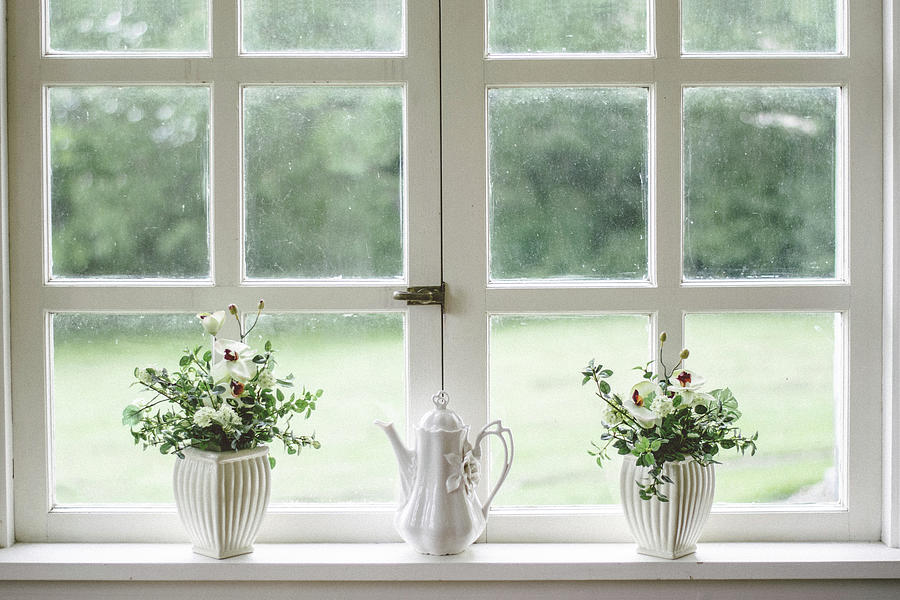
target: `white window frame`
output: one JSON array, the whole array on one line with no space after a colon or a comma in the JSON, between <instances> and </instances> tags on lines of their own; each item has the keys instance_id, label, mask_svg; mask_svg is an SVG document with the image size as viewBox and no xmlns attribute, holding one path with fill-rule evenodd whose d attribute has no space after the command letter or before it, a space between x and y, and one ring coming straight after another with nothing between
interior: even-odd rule
<instances>
[{"instance_id":1,"label":"white window frame","mask_svg":"<svg viewBox=\"0 0 900 600\"><path fill-rule=\"evenodd\" d=\"M842 497L836 505L716 505L701 539L708 541L827 541L874 540L881 538L881 443L868 432L881 430L881 414L865 410L867 399L881 397L882 272L865 266L881 264L881 248L870 240L882 240L881 161L881 12L876 3L850 2L848 48L836 55L796 56L681 56L679 2L668 0L651 1L650 56L485 56L485 11L480 0L442 3L443 156L444 174L444 274L452 289L466 289L464 297L451 300L445 320L445 383L466 397L488 398L489 315L495 314L595 314L623 312L651 315L653 339L660 330L668 332L667 350L676 353L682 346L685 313L765 310L842 312L852 394L836 410L841 416ZM545 86L642 85L651 88L650 151L651 191L649 201L650 282L490 284L487 277L487 233L486 90L494 86ZM807 85L842 87L842 138L838 155L850 156L837 206L852 204L852 212L838 213L838 227L846 227L847 260L836 281L730 282L682 281L682 88L707 85ZM487 540L503 542L576 541L625 542L631 539L619 507L494 508L488 525ZM487 402L478 417L487 421ZM466 251L459 251L464 234Z\"/></svg>"},{"instance_id":2,"label":"white window frame","mask_svg":"<svg viewBox=\"0 0 900 600\"><path fill-rule=\"evenodd\" d=\"M50 392L50 313L80 311L127 313L152 312L197 312L229 302L252 307L263 296L271 312L404 312L406 336L407 425L425 410L408 399L428 397L441 387L441 314L438 306L409 309L391 295L409 285L426 285L440 281L440 202L438 94L439 11L436 2L410 2L404 16L414 25L402 52L372 55L299 53L242 54L239 47L239 2L210 1L211 47L207 56L160 54L48 54L43 46L41 2L16 0L9 2L10 45L14 50L9 89L12 101L10 141L17 162L9 185L13 201L10 216L13 263L11 305L17 320L10 329L10 339L29 339L12 359L15 450L18 474L15 480L15 536L19 541L179 541L183 536L173 507L122 505L76 507L51 505L52 423ZM206 280L50 280L48 262L49 232L34 230L34 224L45 220L47 201L45 124L40 112L47 87L72 84L131 85L159 84L208 85L211 93L211 274ZM244 86L269 84L328 85L402 85L405 100L404 137L405 211L403 215L405 276L399 280L288 280L248 280L242 270L241 95ZM379 541L396 537L391 524L392 508L389 504L273 505L260 533L259 541Z\"/></svg>"},{"instance_id":3,"label":"white window frame","mask_svg":"<svg viewBox=\"0 0 900 600\"><path fill-rule=\"evenodd\" d=\"M669 273L654 288L618 290L598 286L569 289L545 286L529 290L525 302L505 290L485 286L486 262L477 255L477 243L485 248L484 158L461 150L473 143L484 149L484 84L509 82L582 83L602 77L609 82L654 84L653 73L671 68L699 83L717 78L703 74L702 62L732 69L732 59L678 58L677 30L662 27L656 37L658 57L614 61L541 59L537 71L524 61L487 59L466 44L483 43L483 29L462 24L482 12L479 0L445 0L441 6L443 45L441 64L443 128L441 137L445 226L444 279L451 283L444 337L447 388L453 386L455 398L465 398L467 421L477 423L487 419L487 376L487 313L514 304L514 311L595 313L597 309L656 313L656 329L666 329L677 348L681 329L681 308L660 309L659 299L674 292L681 306L715 309L759 308L760 303L790 294L797 309L871 311L861 325L854 320L851 372L854 388L861 379L867 407L880 397L884 411L854 411L851 426L851 468L862 462L861 481L850 480L852 511L716 510L703 539L838 539L882 540L890 546L900 547L900 377L900 313L895 290L900 288L899 218L892 201L900 192L893 158L900 155L900 106L892 95L900 86L900 44L894 43L900 20L891 0L884 4L884 49L873 22L881 22L881 7L869 2L849 19L851 48L847 56L824 59L749 59L745 70L732 71L732 80L744 83L796 83L798 74L815 83L839 83L855 89L850 109L851 197L869 193L867 224L860 224L858 203L851 198L850 248L853 284L735 287L710 296L701 286L681 286L679 256L657 265L655 273ZM40 426L41 415L28 415L28 370L15 369L11 388L10 368L33 355L35 327L20 324L19 308L35 301L18 283L34 256L21 262L23 247L7 233L35 227L20 210L26 178L36 169L17 145L34 132L21 117L23 94L16 91L15 79L54 71L30 51L24 63L41 68L11 73L10 120L6 120L6 85L0 85L0 191L3 195L0 217L4 242L0 250L0 547L16 540L13 508L30 500L19 488L33 466L34 444L22 440L21 430ZM497 510L492 513L487 540L596 541L611 531L610 542L628 537L618 510L564 508L556 510ZM663 232L656 244L664 248L681 235L680 194L680 161L680 133L671 126L681 107L657 101L654 137L668 140L670 153L657 150L653 229ZM361 541L359 527L368 528L372 538L391 540L389 510L372 511L335 507L313 516L315 539ZM66 514L53 526L26 524L24 539L90 541L83 531L100 523L112 539L115 530L136 529L135 512L111 510L100 515ZM311 538L297 534L298 515L276 510L268 517L263 541L295 541ZM147 541L161 541L178 524L172 512L141 514L136 533ZM181 59L149 68L148 81L174 71L202 80L212 72L207 59ZM371 72L403 74L413 71L416 46L430 36L411 29L409 66L394 58L379 59ZM309 62L309 81L335 80L355 72L351 61ZM232 279L228 285L194 291L202 309L232 293L248 293ZM329 291L305 286L301 309L321 309L333 299ZM214 55L237 56L225 26L212 30ZM379 293L390 291L374 286L347 308L371 309L370 299L395 310ZM134 310L129 290L102 290L112 295L104 309ZM885 63L883 155L881 127L874 123L857 132L856 123L880 120L882 49ZM12 10L9 31L12 38L28 33L29 22ZM879 285L881 273L859 279L854 265L883 264L885 285ZM654 0L657 22L672 18L677 2ZM110 58L109 73L134 79L127 62ZM438 381L419 386L409 377L410 398L422 398ZM884 254L877 246L857 252L862 236L879 241L883 229ZM15 403L17 475L13 499L13 407ZM294 289L273 290L277 300L296 302ZM213 102L213 127L223 124L219 111L230 102ZM10 187L7 195L7 127L12 150ZM837 61L839 77L821 72L826 61ZM673 85L671 80L656 82L656 98ZM233 3L215 2L217 11L236 13ZM262 60L261 81L276 68ZM448 31L466 32L457 42L448 42ZM431 283L432 267L423 281L408 277L412 283ZM422 122L419 126L435 141L433 128ZM468 227L466 244L454 235ZM429 95L424 81L419 90L425 103ZM5 60L1 60L0 75L6 84ZM174 290L167 290L150 296L151 302ZM227 219L217 210L215 227ZM424 176L420 185L435 194ZM10 274L8 262L12 253L15 270ZM24 5L28 0L10 0L10 5ZM239 135L232 130L231 141L237 146ZM870 432L883 431L884 443ZM868 346L859 339L870 333ZM432 168L433 182L442 179Z\"/></svg>"}]
</instances>

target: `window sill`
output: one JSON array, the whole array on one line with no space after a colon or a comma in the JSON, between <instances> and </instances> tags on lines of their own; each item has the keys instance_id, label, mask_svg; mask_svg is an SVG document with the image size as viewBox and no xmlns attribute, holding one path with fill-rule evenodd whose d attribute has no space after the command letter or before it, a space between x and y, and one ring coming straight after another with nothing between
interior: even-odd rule
<instances>
[{"instance_id":1,"label":"window sill","mask_svg":"<svg viewBox=\"0 0 900 600\"><path fill-rule=\"evenodd\" d=\"M193 554L187 544L42 544L22 543L0 551L0 581L467 581L731 580L900 579L900 550L877 543L701 543L696 554L672 561L637 555L633 544L477 544L458 556L438 557L420 555L404 544L259 544L254 553L221 561Z\"/></svg>"}]
</instances>

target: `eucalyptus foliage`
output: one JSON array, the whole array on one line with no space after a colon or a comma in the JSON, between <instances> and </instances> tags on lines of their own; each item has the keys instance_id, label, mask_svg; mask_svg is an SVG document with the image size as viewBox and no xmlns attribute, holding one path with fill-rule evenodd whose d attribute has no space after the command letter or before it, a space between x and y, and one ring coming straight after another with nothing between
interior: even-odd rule
<instances>
[{"instance_id":1,"label":"eucalyptus foliage","mask_svg":"<svg viewBox=\"0 0 900 600\"><path fill-rule=\"evenodd\" d=\"M659 374L651 370L652 362L634 368L641 373L641 378L625 398L613 392L607 380L614 372L591 359L582 372L582 385L592 382L597 386L595 393L604 403L602 445L592 442L593 450L588 451L601 468L610 457L608 451L610 445L621 455L633 455L638 465L648 467L647 479L636 481L641 499L648 500L654 497L663 502L669 501L661 489L664 483L675 483L664 472L663 468L666 463L692 459L702 466L718 463L717 456L721 449L735 449L742 454L749 450L752 456L756 453L758 432L747 438L735 424L741 415L736 398L728 388L712 390L708 393L700 391L703 381L698 375L681 367L690 352L685 348L679 355L680 361L669 371L662 360L662 348L667 336L664 332L660 337L659 354Z\"/></svg>"},{"instance_id":2,"label":"eucalyptus foliage","mask_svg":"<svg viewBox=\"0 0 900 600\"><path fill-rule=\"evenodd\" d=\"M262 353L252 349L242 342L255 326L264 304L260 301L253 326L244 332L235 304L229 305L229 312L236 318L241 329L240 341L219 339L215 337L225 318L225 311L198 315L213 341L212 351L200 347L185 349L175 370L152 366L139 367L134 370L135 384L151 395L124 407L122 422L130 427L135 444L157 447L162 454L175 454L181 459L185 448L219 451L250 449L277 439L283 443L289 455L297 454L304 447L320 448L320 442L313 435L298 435L293 432L291 420L297 414L309 419L324 390L309 391L304 386L298 394L284 391L294 385L292 374L281 377L275 375L276 360L271 342L266 341ZM275 467L275 459L269 456L270 465Z\"/></svg>"}]
</instances>

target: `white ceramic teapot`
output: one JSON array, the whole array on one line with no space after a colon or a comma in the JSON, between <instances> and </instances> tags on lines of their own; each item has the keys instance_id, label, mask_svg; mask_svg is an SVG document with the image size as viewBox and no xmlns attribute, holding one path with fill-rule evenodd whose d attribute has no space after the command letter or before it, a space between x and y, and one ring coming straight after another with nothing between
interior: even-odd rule
<instances>
[{"instance_id":1,"label":"white ceramic teapot","mask_svg":"<svg viewBox=\"0 0 900 600\"><path fill-rule=\"evenodd\" d=\"M399 438L392 424L379 421L374 422L384 429L392 444L398 460L402 486L402 497L394 520L395 526L401 537L421 553L439 555L455 554L463 551L480 536L484 529L489 508L492 500L507 476L513 457L513 442L510 430L503 427L500 420L491 422L480 431L472 446L467 439L469 429L455 412L447 408L450 396L444 391L431 397L436 409L425 415L416 427L416 451L408 450ZM504 450L504 466L496 484L482 506L476 493L481 471L481 442L489 435L495 435L501 440Z\"/></svg>"}]
</instances>

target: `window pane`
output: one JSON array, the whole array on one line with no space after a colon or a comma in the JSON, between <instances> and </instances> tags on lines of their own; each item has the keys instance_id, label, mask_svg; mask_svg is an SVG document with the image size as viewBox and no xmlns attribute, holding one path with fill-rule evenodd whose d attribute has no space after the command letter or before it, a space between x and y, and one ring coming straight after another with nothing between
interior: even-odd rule
<instances>
[{"instance_id":1,"label":"window pane","mask_svg":"<svg viewBox=\"0 0 900 600\"><path fill-rule=\"evenodd\" d=\"M514 53L646 53L648 48L648 0L558 0L550 3L545 0L488 0L488 36L489 52L493 54Z\"/></svg>"},{"instance_id":2,"label":"window pane","mask_svg":"<svg viewBox=\"0 0 900 600\"><path fill-rule=\"evenodd\" d=\"M135 367L156 365L170 369L175 368L183 348L204 345L207 341L193 314L166 314L120 315L85 313L53 314L53 363L52 378L54 459L53 464L55 497L58 504L97 503L174 502L171 482L174 457L161 455L156 449L143 450L134 444L128 429L121 422L122 410L132 401L151 397L132 386Z\"/></svg>"},{"instance_id":3,"label":"window pane","mask_svg":"<svg viewBox=\"0 0 900 600\"><path fill-rule=\"evenodd\" d=\"M196 278L209 276L208 206L209 154L209 89L204 87L118 87L99 86L93 87L53 87L48 90L49 99L52 277Z\"/></svg>"},{"instance_id":4,"label":"window pane","mask_svg":"<svg viewBox=\"0 0 900 600\"><path fill-rule=\"evenodd\" d=\"M347 502L392 501L393 479L383 476L396 468L392 452L380 432L371 422L377 418L395 421L402 432L405 421L404 319L401 313L264 315L250 339L251 347L261 347L268 338L277 350L278 375L294 374L298 385L326 391L310 421L297 418L292 422L297 433L314 433L323 444L320 450L305 449L300 456L287 456L277 442L270 447L277 460L272 501ZM54 472L57 504L172 502L171 479L174 458L135 446L127 428L121 424L121 411L131 401L148 396L132 386L134 367L152 365L174 369L182 349L210 343L192 314L123 315L71 313L53 315L53 347ZM139 477L113 477L109 474L140 473Z\"/></svg>"},{"instance_id":5,"label":"window pane","mask_svg":"<svg viewBox=\"0 0 900 600\"><path fill-rule=\"evenodd\" d=\"M684 276L689 279L728 278L831 278L841 274L836 268L837 230L836 226L837 118L839 90L835 88L739 88L691 88L684 90L684 183L685 221Z\"/></svg>"},{"instance_id":6,"label":"window pane","mask_svg":"<svg viewBox=\"0 0 900 600\"><path fill-rule=\"evenodd\" d=\"M402 177L403 119L403 93L401 87L363 87L299 86L291 87L251 87L244 90L244 188L246 212L246 273L253 278L320 278L391 279L403 276L403 182Z\"/></svg>"},{"instance_id":7,"label":"window pane","mask_svg":"<svg viewBox=\"0 0 900 600\"><path fill-rule=\"evenodd\" d=\"M314 432L323 445L320 450L304 450L300 457L287 456L278 444L271 445L277 461L272 494L272 502L393 502L396 465L394 455L382 431L372 423L376 419L393 421L400 432L405 430L406 385L405 379L404 317L402 313L322 314L290 314L263 315L259 327L249 338L253 347L262 346L265 340L271 340L277 352L279 372L293 373L298 386L306 385L313 390L321 388L325 393L308 423L299 418L292 421L296 429Z\"/></svg>"},{"instance_id":8,"label":"window pane","mask_svg":"<svg viewBox=\"0 0 900 600\"><path fill-rule=\"evenodd\" d=\"M690 53L812 53L835 52L839 50L838 28L840 0L782 0L775 2L768 0L682 0L682 43L684 51Z\"/></svg>"},{"instance_id":9,"label":"window pane","mask_svg":"<svg viewBox=\"0 0 900 600\"><path fill-rule=\"evenodd\" d=\"M769 502L790 503L833 502L838 500L838 444L836 439L841 367L836 357L840 354L840 315L832 313L728 313L724 314L688 314L685 319L685 340L691 353L686 366L706 378L706 389L731 388L743 414L738 426L747 434L759 431L759 451L755 457L741 455L732 450L718 457L724 464L717 468L716 502Z\"/></svg>"},{"instance_id":10,"label":"window pane","mask_svg":"<svg viewBox=\"0 0 900 600\"><path fill-rule=\"evenodd\" d=\"M209 17L208 0L49 0L49 48L54 52L110 52L114 53L181 52L207 52L209 47Z\"/></svg>"},{"instance_id":11,"label":"window pane","mask_svg":"<svg viewBox=\"0 0 900 600\"><path fill-rule=\"evenodd\" d=\"M539 279L647 279L648 90L644 88L503 88L489 90L490 226L490 268L492 280Z\"/></svg>"},{"instance_id":12,"label":"window pane","mask_svg":"<svg viewBox=\"0 0 900 600\"><path fill-rule=\"evenodd\" d=\"M399 52L403 50L404 0L281 0L277 2L270 0L242 0L242 31L244 52Z\"/></svg>"},{"instance_id":13,"label":"window pane","mask_svg":"<svg viewBox=\"0 0 900 600\"><path fill-rule=\"evenodd\" d=\"M617 388L629 388L633 383L633 366L646 363L649 355L649 318L645 315L564 316L557 315L497 315L490 319L490 420L499 419L513 432L516 452L512 474L498 493L494 505L618 504L619 500L618 484L619 462L612 463L600 469L588 454L591 440L600 443L602 406L590 389L581 385L581 371L592 357L615 371L610 383ZM503 456L502 447L492 447L495 475Z\"/></svg>"}]
</instances>

